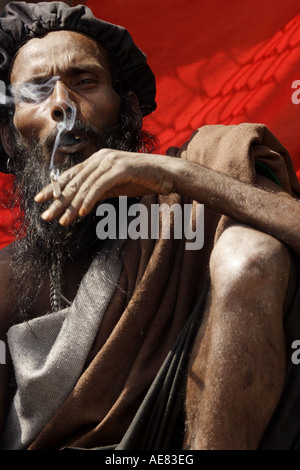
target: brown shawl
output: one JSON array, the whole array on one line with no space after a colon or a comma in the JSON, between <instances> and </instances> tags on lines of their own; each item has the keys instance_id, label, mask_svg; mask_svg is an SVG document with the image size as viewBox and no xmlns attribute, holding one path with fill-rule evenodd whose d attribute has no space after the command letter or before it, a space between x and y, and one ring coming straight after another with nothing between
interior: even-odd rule
<instances>
[{"instance_id":1,"label":"brown shawl","mask_svg":"<svg viewBox=\"0 0 300 470\"><path fill-rule=\"evenodd\" d=\"M205 246L199 251L187 251L183 240L127 240L122 253L123 269L119 284L102 321L84 370L72 392L32 444L29 449L56 449L68 446L89 448L114 444L120 441L158 370L181 330L207 280L209 259L214 243L229 220L205 207ZM254 124L244 124L237 126L206 126L195 132L189 142L178 151L177 156L196 162L250 183L256 183L254 160L258 159L268 164L280 181L284 191L300 197L300 188L288 153L265 126ZM182 203L187 201L179 195L173 194L167 197L147 196L142 201L148 206L153 202Z\"/></svg>"}]
</instances>

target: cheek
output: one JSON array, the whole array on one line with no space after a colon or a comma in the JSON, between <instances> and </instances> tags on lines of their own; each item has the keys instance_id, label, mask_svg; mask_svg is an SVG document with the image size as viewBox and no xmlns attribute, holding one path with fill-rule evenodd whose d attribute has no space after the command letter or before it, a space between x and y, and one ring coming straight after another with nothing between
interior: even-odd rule
<instances>
[{"instance_id":1,"label":"cheek","mask_svg":"<svg viewBox=\"0 0 300 470\"><path fill-rule=\"evenodd\" d=\"M44 119L42 110L35 107L26 105L22 106L17 105L15 111L13 122L15 127L20 133L24 138L39 138L43 136L47 131L47 126Z\"/></svg>"},{"instance_id":2,"label":"cheek","mask_svg":"<svg viewBox=\"0 0 300 470\"><path fill-rule=\"evenodd\" d=\"M119 120L120 109L121 105L121 98L113 90L109 92L96 97L88 102L82 105L81 110L83 116L85 120L93 125L99 130L106 124L117 124Z\"/></svg>"},{"instance_id":3,"label":"cheek","mask_svg":"<svg viewBox=\"0 0 300 470\"><path fill-rule=\"evenodd\" d=\"M96 127L98 131L102 130L103 126L110 124L114 125L118 123L121 103L121 97L110 87L108 87L95 95L82 97L74 95L73 101L77 109L76 117ZM51 117L49 102L47 101L38 105L26 104L18 105L17 103L13 121L16 128L25 139L44 139L53 129L57 123Z\"/></svg>"},{"instance_id":4,"label":"cheek","mask_svg":"<svg viewBox=\"0 0 300 470\"><path fill-rule=\"evenodd\" d=\"M16 129L22 133L23 128L26 127L26 112L25 114L22 108L21 109L18 105L15 107L15 111L13 119L13 123Z\"/></svg>"}]
</instances>

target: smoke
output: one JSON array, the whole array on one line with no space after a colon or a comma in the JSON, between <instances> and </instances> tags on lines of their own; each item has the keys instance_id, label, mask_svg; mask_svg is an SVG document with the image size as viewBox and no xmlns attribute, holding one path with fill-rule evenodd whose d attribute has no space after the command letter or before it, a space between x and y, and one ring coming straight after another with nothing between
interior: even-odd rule
<instances>
[{"instance_id":1,"label":"smoke","mask_svg":"<svg viewBox=\"0 0 300 470\"><path fill-rule=\"evenodd\" d=\"M34 104L42 102L52 94L57 82L61 78L58 76L55 76L41 80L37 82L27 82L19 84L18 83L11 86L12 95L16 103L20 106L25 103L34 103ZM73 128L76 116L76 109L69 99L67 91L63 87L64 97L60 97L60 101L61 105L57 105L60 107L63 118L57 125L57 133L51 158L49 172L55 171L55 166L54 162L55 154L61 138L65 133Z\"/></svg>"},{"instance_id":2,"label":"smoke","mask_svg":"<svg viewBox=\"0 0 300 470\"><path fill-rule=\"evenodd\" d=\"M57 128L57 133L50 162L50 174L55 171L55 167L54 162L55 154L61 138L66 132L71 131L74 125L76 117L76 109L74 105L70 102L67 91L64 89L65 96L62 101L62 105L60 106L63 117L63 119L58 123ZM52 77L51 81L56 78L55 82L60 78L58 77Z\"/></svg>"},{"instance_id":3,"label":"smoke","mask_svg":"<svg viewBox=\"0 0 300 470\"><path fill-rule=\"evenodd\" d=\"M6 105L6 86L4 82L4 81L1 80L0 83L0 105Z\"/></svg>"},{"instance_id":4,"label":"smoke","mask_svg":"<svg viewBox=\"0 0 300 470\"><path fill-rule=\"evenodd\" d=\"M6 106L10 107L16 104L20 106L24 105L24 103L31 103L35 104L40 103L47 99L52 94L57 82L61 78L58 76L53 76L53 77L31 82L17 83L8 87L9 93L7 93L6 84L2 81L0 81L0 104ZM50 161L49 170L50 179L53 186L54 197L58 197L60 194L60 188L58 183L59 169L55 167L55 155L61 139L65 133L72 130L76 119L76 109L69 99L67 91L63 88L65 95L64 97L60 97L60 104L58 106L61 110L62 119L57 125L57 132Z\"/></svg>"}]
</instances>

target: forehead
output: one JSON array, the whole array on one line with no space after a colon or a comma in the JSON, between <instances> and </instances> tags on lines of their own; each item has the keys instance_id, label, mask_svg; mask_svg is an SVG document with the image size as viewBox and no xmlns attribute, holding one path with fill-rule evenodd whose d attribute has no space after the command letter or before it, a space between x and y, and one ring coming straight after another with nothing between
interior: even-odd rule
<instances>
[{"instance_id":1,"label":"forehead","mask_svg":"<svg viewBox=\"0 0 300 470\"><path fill-rule=\"evenodd\" d=\"M70 68L84 64L88 66L100 66L106 73L110 75L110 69L108 55L106 51L93 39L83 34L71 31L54 31L41 38L33 38L20 48L14 60L11 71L11 83L29 81L32 77L41 75L46 76L57 75L67 73Z\"/></svg>"}]
</instances>

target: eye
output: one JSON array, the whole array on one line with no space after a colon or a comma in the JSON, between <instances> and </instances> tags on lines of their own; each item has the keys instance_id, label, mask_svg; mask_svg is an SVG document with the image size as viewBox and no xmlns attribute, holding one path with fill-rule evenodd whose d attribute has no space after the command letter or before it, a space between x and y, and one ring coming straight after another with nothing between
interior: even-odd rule
<instances>
[{"instance_id":1,"label":"eye","mask_svg":"<svg viewBox=\"0 0 300 470\"><path fill-rule=\"evenodd\" d=\"M78 83L81 84L86 84L95 83L96 81L96 80L88 78L84 79L83 79Z\"/></svg>"},{"instance_id":2,"label":"eye","mask_svg":"<svg viewBox=\"0 0 300 470\"><path fill-rule=\"evenodd\" d=\"M16 100L19 104L24 103L39 103L43 101L49 97L53 91L57 80L60 77L52 77L49 79L44 79L37 82L28 82L21 84L19 84L13 87L13 93L16 98Z\"/></svg>"},{"instance_id":3,"label":"eye","mask_svg":"<svg viewBox=\"0 0 300 470\"><path fill-rule=\"evenodd\" d=\"M90 88L99 83L99 79L96 75L89 73L85 74L81 74L80 77L79 75L75 81L75 85L76 87L80 87L86 89L86 88Z\"/></svg>"}]
</instances>

